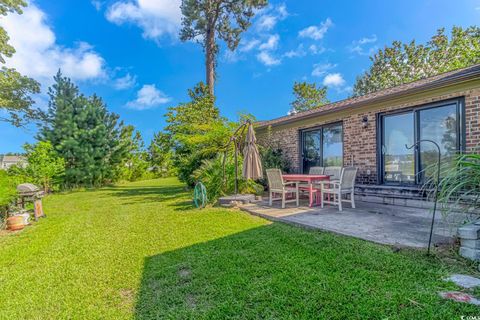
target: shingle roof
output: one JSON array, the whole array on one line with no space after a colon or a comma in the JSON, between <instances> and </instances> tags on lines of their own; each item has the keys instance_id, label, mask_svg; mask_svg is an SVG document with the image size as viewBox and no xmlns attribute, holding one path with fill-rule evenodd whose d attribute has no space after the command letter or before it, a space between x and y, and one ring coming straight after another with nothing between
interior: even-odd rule
<instances>
[{"instance_id":1,"label":"shingle roof","mask_svg":"<svg viewBox=\"0 0 480 320\"><path fill-rule=\"evenodd\" d=\"M21 156L11 155L4 155L2 161L5 162L18 162L25 161L25 157Z\"/></svg>"},{"instance_id":2,"label":"shingle roof","mask_svg":"<svg viewBox=\"0 0 480 320\"><path fill-rule=\"evenodd\" d=\"M288 123L329 113L345 109L361 106L370 103L378 102L395 98L402 95L420 92L437 88L468 80L480 78L480 64L444 73L412 82L374 92L363 96L355 97L343 100L325 105L319 108L277 118L270 120L257 122L256 126L260 128L272 125L276 125Z\"/></svg>"}]
</instances>

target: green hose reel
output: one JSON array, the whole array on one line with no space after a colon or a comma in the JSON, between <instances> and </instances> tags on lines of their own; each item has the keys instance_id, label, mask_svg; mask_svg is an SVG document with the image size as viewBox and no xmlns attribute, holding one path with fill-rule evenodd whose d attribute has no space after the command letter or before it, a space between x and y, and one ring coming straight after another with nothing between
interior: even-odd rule
<instances>
[{"instance_id":1,"label":"green hose reel","mask_svg":"<svg viewBox=\"0 0 480 320\"><path fill-rule=\"evenodd\" d=\"M206 205L208 200L205 186L200 182L199 182L195 185L194 192L194 198L193 198L195 206L198 208L204 208Z\"/></svg>"}]
</instances>

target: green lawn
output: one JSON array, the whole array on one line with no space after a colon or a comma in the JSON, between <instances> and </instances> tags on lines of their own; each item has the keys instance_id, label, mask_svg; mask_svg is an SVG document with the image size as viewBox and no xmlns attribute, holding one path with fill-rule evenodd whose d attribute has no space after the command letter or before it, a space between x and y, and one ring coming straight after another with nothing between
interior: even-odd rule
<instances>
[{"instance_id":1,"label":"green lawn","mask_svg":"<svg viewBox=\"0 0 480 320\"><path fill-rule=\"evenodd\" d=\"M98 319L141 319L164 318L193 319L235 318L240 319L318 318L337 319L353 318L404 319L418 318L459 319L461 315L480 315L480 308L469 305L444 301L437 296L438 290L455 289L454 285L443 282L441 278L453 271L473 271L459 261L425 257L423 253L412 251L393 252L391 248L328 233L306 230L278 223L273 223L238 211L216 208L197 211L190 206L190 194L174 178L139 182L93 191L76 192L51 196L44 200L44 209L49 216L20 233L0 236L0 319L51 319L55 318Z\"/></svg>"}]
</instances>

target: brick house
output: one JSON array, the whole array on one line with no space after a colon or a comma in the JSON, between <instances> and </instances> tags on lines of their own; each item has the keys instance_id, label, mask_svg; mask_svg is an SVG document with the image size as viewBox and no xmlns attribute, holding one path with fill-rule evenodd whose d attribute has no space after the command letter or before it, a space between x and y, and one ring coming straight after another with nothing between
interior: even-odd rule
<instances>
[{"instance_id":1,"label":"brick house","mask_svg":"<svg viewBox=\"0 0 480 320\"><path fill-rule=\"evenodd\" d=\"M395 87L329 104L316 109L257 123L256 129L260 144L268 142L282 149L290 161L294 171L307 173L310 166L328 166L337 165L358 167L357 183L362 187L404 190L410 189L415 190L421 183L423 169L434 161L432 145L422 144L420 148L408 150L404 144L411 145L419 139L431 139L440 144L444 158L459 152L473 152L480 146L480 65L475 65Z\"/></svg>"}]
</instances>

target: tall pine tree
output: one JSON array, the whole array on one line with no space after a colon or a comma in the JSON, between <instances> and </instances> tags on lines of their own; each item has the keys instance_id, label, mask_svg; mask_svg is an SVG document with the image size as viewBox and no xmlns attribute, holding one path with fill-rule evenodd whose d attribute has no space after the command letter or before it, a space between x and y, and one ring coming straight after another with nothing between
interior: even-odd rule
<instances>
[{"instance_id":1,"label":"tall pine tree","mask_svg":"<svg viewBox=\"0 0 480 320\"><path fill-rule=\"evenodd\" d=\"M60 70L54 78L55 83L49 90L50 99L47 119L45 125L41 129L38 137L40 141L50 141L59 155L65 160L65 183L67 187L82 186L98 186L116 179L119 174L119 167L128 153L126 144L122 142L120 135L123 124L118 122L118 115L109 112L101 99L97 96L87 97L80 93L78 87L67 78L62 76Z\"/></svg>"}]
</instances>

